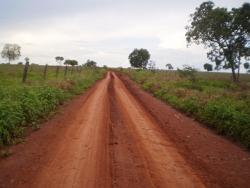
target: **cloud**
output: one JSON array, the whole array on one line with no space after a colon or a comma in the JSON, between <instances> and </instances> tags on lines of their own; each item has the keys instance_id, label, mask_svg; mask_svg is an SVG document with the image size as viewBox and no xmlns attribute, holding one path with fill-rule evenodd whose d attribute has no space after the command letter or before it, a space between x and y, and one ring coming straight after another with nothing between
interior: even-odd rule
<instances>
[{"instance_id":1,"label":"cloud","mask_svg":"<svg viewBox=\"0 0 250 188\"><path fill-rule=\"evenodd\" d=\"M203 1L199 0L191 0L187 1L179 0L174 1L166 0L131 0L123 1L119 0L115 1L109 0L52 0L45 0L41 1L27 0L18 1L14 0L0 0L1 5L0 10L0 22L1 26L0 35L0 48L6 43L17 43L22 46L22 59L27 56L37 63L43 64L47 63L54 64L54 57L60 55L66 58L74 58L82 63L88 59L94 59L101 65L105 64L111 66L129 66L127 56L135 48L148 48L158 66L162 68L166 63L170 62L178 66L182 64L190 64L199 67L206 61L206 54L202 47L196 47L186 48L185 33L185 26L189 18L189 14L193 12L195 7ZM218 0L214 3L224 6L226 2L230 6L238 6L244 1L224 0Z\"/></svg>"}]
</instances>

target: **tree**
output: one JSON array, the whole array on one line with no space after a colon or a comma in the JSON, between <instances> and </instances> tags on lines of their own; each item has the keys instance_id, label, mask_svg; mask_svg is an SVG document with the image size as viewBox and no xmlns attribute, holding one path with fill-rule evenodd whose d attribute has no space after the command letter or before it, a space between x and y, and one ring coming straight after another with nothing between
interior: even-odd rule
<instances>
[{"instance_id":1,"label":"tree","mask_svg":"<svg viewBox=\"0 0 250 188\"><path fill-rule=\"evenodd\" d=\"M247 73L250 73L250 63L246 62L245 64L244 62L244 67L247 71Z\"/></svg>"},{"instance_id":2,"label":"tree","mask_svg":"<svg viewBox=\"0 0 250 188\"><path fill-rule=\"evenodd\" d=\"M197 70L194 68L188 65L183 65L183 69L181 70L182 69L177 69L177 73L178 73L180 77L186 78L191 81L194 82L196 81Z\"/></svg>"},{"instance_id":3,"label":"tree","mask_svg":"<svg viewBox=\"0 0 250 188\"><path fill-rule=\"evenodd\" d=\"M245 69L249 69L250 68L250 64L248 63L244 63L244 67Z\"/></svg>"},{"instance_id":4,"label":"tree","mask_svg":"<svg viewBox=\"0 0 250 188\"><path fill-rule=\"evenodd\" d=\"M147 49L134 49L132 53L130 54L128 58L132 67L141 68L146 69L148 62L150 58L150 55Z\"/></svg>"},{"instance_id":5,"label":"tree","mask_svg":"<svg viewBox=\"0 0 250 188\"><path fill-rule=\"evenodd\" d=\"M90 68L94 68L98 65L97 64L95 61L91 60L88 59L87 62L82 66Z\"/></svg>"},{"instance_id":6,"label":"tree","mask_svg":"<svg viewBox=\"0 0 250 188\"><path fill-rule=\"evenodd\" d=\"M19 59L19 58L21 55L21 47L19 45L15 44L5 44L1 53L2 58L7 59L8 59L8 63L10 63L12 61Z\"/></svg>"},{"instance_id":7,"label":"tree","mask_svg":"<svg viewBox=\"0 0 250 188\"><path fill-rule=\"evenodd\" d=\"M204 67L204 69L208 71L209 73L209 71L213 71L213 65L208 63L205 63L203 67Z\"/></svg>"},{"instance_id":8,"label":"tree","mask_svg":"<svg viewBox=\"0 0 250 188\"><path fill-rule=\"evenodd\" d=\"M169 64L169 63L165 65L168 70L173 70L173 68L172 64Z\"/></svg>"},{"instance_id":9,"label":"tree","mask_svg":"<svg viewBox=\"0 0 250 188\"><path fill-rule=\"evenodd\" d=\"M76 60L65 60L64 64L67 65L71 65L72 67L79 64L78 63Z\"/></svg>"},{"instance_id":10,"label":"tree","mask_svg":"<svg viewBox=\"0 0 250 188\"><path fill-rule=\"evenodd\" d=\"M64 59L64 58L60 56L56 56L58 57L55 57L56 62L57 62L60 66L61 64Z\"/></svg>"},{"instance_id":11,"label":"tree","mask_svg":"<svg viewBox=\"0 0 250 188\"><path fill-rule=\"evenodd\" d=\"M191 24L187 26L186 39L188 43L203 44L207 48L211 49L207 54L208 59L216 63L216 68L231 69L233 81L239 81L240 66L243 60L247 62L247 59L250 55L250 22L249 24L250 16L250 4L248 3L243 4L240 8L234 8L229 11L225 8L215 7L214 3L210 1L201 4L191 16Z\"/></svg>"},{"instance_id":12,"label":"tree","mask_svg":"<svg viewBox=\"0 0 250 188\"><path fill-rule=\"evenodd\" d=\"M64 60L64 58L60 56L56 56L55 58L56 62L60 65L57 65L56 70L56 76L57 78L59 74L59 70L63 60Z\"/></svg>"},{"instance_id":13,"label":"tree","mask_svg":"<svg viewBox=\"0 0 250 188\"><path fill-rule=\"evenodd\" d=\"M156 63L154 61L150 60L148 64L149 65L147 65L149 70L154 71L156 68Z\"/></svg>"}]
</instances>

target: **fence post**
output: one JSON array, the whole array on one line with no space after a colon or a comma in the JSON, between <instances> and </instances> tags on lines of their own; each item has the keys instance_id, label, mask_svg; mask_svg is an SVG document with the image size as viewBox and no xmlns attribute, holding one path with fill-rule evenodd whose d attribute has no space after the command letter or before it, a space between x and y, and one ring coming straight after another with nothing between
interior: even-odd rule
<instances>
[{"instance_id":1,"label":"fence post","mask_svg":"<svg viewBox=\"0 0 250 188\"><path fill-rule=\"evenodd\" d=\"M25 59L26 62L24 68L22 82L25 83L27 78L28 71L29 65L29 59L27 56Z\"/></svg>"},{"instance_id":2,"label":"fence post","mask_svg":"<svg viewBox=\"0 0 250 188\"><path fill-rule=\"evenodd\" d=\"M66 78L67 74L67 68L68 68L66 64L64 74L64 78Z\"/></svg>"},{"instance_id":3,"label":"fence post","mask_svg":"<svg viewBox=\"0 0 250 188\"><path fill-rule=\"evenodd\" d=\"M79 74L81 74L82 68L81 66L77 67L79 68Z\"/></svg>"},{"instance_id":4,"label":"fence post","mask_svg":"<svg viewBox=\"0 0 250 188\"><path fill-rule=\"evenodd\" d=\"M59 66L57 66L56 69L56 78L58 78L59 70Z\"/></svg>"},{"instance_id":5,"label":"fence post","mask_svg":"<svg viewBox=\"0 0 250 188\"><path fill-rule=\"evenodd\" d=\"M47 74L47 70L48 64L46 64L44 70L44 72L43 77L45 81Z\"/></svg>"}]
</instances>

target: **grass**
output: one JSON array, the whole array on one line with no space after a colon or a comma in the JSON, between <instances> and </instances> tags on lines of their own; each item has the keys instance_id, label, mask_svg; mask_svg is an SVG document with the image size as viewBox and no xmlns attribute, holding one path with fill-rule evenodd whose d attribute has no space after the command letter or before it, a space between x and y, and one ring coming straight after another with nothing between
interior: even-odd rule
<instances>
[{"instance_id":1,"label":"grass","mask_svg":"<svg viewBox=\"0 0 250 188\"><path fill-rule=\"evenodd\" d=\"M22 137L25 129L27 127L39 128L39 121L47 117L56 110L56 108L66 100L70 99L74 95L80 94L92 85L103 76L105 70L97 68L95 69L81 69L75 67L72 72L68 71L67 77L64 77L64 67L62 67L57 78L56 75L56 67L50 66L48 67L46 79L43 77L44 66L35 65L31 65L28 74L28 78L26 83L21 82L22 79L23 65L14 65L0 64L0 146L16 143L16 141Z\"/></svg>"},{"instance_id":2,"label":"grass","mask_svg":"<svg viewBox=\"0 0 250 188\"><path fill-rule=\"evenodd\" d=\"M230 74L224 73L206 73L198 72L195 81L191 81L187 79L179 77L178 73L175 71L171 71L153 72L145 70L134 70L128 69L123 71L130 76L135 81L145 90L151 93L158 98L166 102L175 108L200 121L215 130L220 134L225 135L239 142L250 149L250 75L242 75L240 84L231 83L230 79Z\"/></svg>"}]
</instances>

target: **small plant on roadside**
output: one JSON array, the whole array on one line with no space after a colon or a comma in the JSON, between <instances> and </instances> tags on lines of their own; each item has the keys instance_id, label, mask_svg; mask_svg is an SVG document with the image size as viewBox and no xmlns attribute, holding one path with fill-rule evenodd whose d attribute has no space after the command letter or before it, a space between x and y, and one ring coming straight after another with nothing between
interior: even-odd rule
<instances>
[{"instance_id":1,"label":"small plant on roadside","mask_svg":"<svg viewBox=\"0 0 250 188\"><path fill-rule=\"evenodd\" d=\"M197 70L194 68L188 65L183 65L183 69L182 70L180 69L177 70L178 75L183 78L186 78L191 81L194 82L197 80Z\"/></svg>"}]
</instances>

